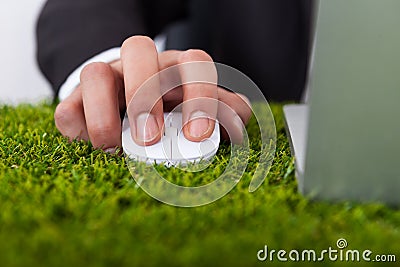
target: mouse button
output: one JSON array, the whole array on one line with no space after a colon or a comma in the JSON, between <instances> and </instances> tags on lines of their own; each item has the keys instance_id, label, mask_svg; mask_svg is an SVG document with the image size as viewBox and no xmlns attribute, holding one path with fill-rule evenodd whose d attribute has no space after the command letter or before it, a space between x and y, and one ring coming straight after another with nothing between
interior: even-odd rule
<instances>
[{"instance_id":1,"label":"mouse button","mask_svg":"<svg viewBox=\"0 0 400 267\"><path fill-rule=\"evenodd\" d=\"M124 152L130 155L145 155L146 153L144 147L137 145L131 137L130 128L128 127L129 128L125 128L122 132L122 145Z\"/></svg>"},{"instance_id":2,"label":"mouse button","mask_svg":"<svg viewBox=\"0 0 400 267\"><path fill-rule=\"evenodd\" d=\"M126 153L130 155L135 155L139 157L146 157L147 153L144 147L137 145L130 137L130 141L126 142L125 143L123 147L124 147L125 154Z\"/></svg>"},{"instance_id":3,"label":"mouse button","mask_svg":"<svg viewBox=\"0 0 400 267\"><path fill-rule=\"evenodd\" d=\"M122 139L123 143L124 141L128 143L132 138L131 137L129 122L127 117L125 117L122 124Z\"/></svg>"},{"instance_id":4,"label":"mouse button","mask_svg":"<svg viewBox=\"0 0 400 267\"><path fill-rule=\"evenodd\" d=\"M125 116L123 120L122 127L122 132L127 131L127 130L130 131L130 128L129 121L128 117Z\"/></svg>"},{"instance_id":5,"label":"mouse button","mask_svg":"<svg viewBox=\"0 0 400 267\"><path fill-rule=\"evenodd\" d=\"M170 137L177 136L178 134L178 129L174 127L166 127L165 130L164 134L166 137Z\"/></svg>"},{"instance_id":6,"label":"mouse button","mask_svg":"<svg viewBox=\"0 0 400 267\"><path fill-rule=\"evenodd\" d=\"M209 154L214 152L215 151L217 146L216 145L213 141L212 139L207 139L203 141L198 143L198 147L199 153L203 156L205 156Z\"/></svg>"},{"instance_id":7,"label":"mouse button","mask_svg":"<svg viewBox=\"0 0 400 267\"><path fill-rule=\"evenodd\" d=\"M173 116L171 122L171 127L177 128L179 131L182 127L182 113L180 112L177 112L173 113Z\"/></svg>"},{"instance_id":8,"label":"mouse button","mask_svg":"<svg viewBox=\"0 0 400 267\"><path fill-rule=\"evenodd\" d=\"M173 116L173 114L171 113L164 113L164 122L165 128L170 127L172 126Z\"/></svg>"},{"instance_id":9,"label":"mouse button","mask_svg":"<svg viewBox=\"0 0 400 267\"><path fill-rule=\"evenodd\" d=\"M211 140L217 148L219 147L220 139L220 133L219 124L217 124L216 123L215 128L212 134L207 140Z\"/></svg>"},{"instance_id":10,"label":"mouse button","mask_svg":"<svg viewBox=\"0 0 400 267\"><path fill-rule=\"evenodd\" d=\"M165 158L169 160L171 159L172 155L171 138L169 137L164 137L162 140L161 145L162 143L162 148L163 158Z\"/></svg>"},{"instance_id":11,"label":"mouse button","mask_svg":"<svg viewBox=\"0 0 400 267\"><path fill-rule=\"evenodd\" d=\"M177 137L176 145L178 150L181 155L182 158L187 159L195 159L201 157L201 155L197 147L199 143L190 141L184 136L182 130Z\"/></svg>"},{"instance_id":12,"label":"mouse button","mask_svg":"<svg viewBox=\"0 0 400 267\"><path fill-rule=\"evenodd\" d=\"M163 145L162 141L159 142L153 145L147 146L137 146L138 152L135 151L135 153L139 155L139 150L141 155L151 159L157 159L164 158ZM144 148L144 152L142 152L143 150Z\"/></svg>"},{"instance_id":13,"label":"mouse button","mask_svg":"<svg viewBox=\"0 0 400 267\"><path fill-rule=\"evenodd\" d=\"M219 140L220 132L219 122L217 121L215 121L214 130L211 136L209 137L213 139L215 138L213 137L218 137Z\"/></svg>"},{"instance_id":14,"label":"mouse button","mask_svg":"<svg viewBox=\"0 0 400 267\"><path fill-rule=\"evenodd\" d=\"M176 161L184 160L186 158L184 154L182 152L182 146L180 146L180 141L178 136L176 135L171 138L171 145L172 159Z\"/></svg>"}]
</instances>

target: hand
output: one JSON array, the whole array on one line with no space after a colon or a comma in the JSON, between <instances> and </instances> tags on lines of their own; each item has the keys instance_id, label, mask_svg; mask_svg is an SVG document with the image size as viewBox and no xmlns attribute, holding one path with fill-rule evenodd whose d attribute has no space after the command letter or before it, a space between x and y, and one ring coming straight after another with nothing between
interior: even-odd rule
<instances>
[{"instance_id":1,"label":"hand","mask_svg":"<svg viewBox=\"0 0 400 267\"><path fill-rule=\"evenodd\" d=\"M56 126L60 132L71 140L90 140L94 147L103 149L108 152L115 152L116 148L121 146L121 121L120 114L125 112L127 105L132 101L128 110L128 115L130 119L132 137L139 145L151 145L157 143L161 138L163 126L163 110L170 110L183 101L190 101L183 104L183 116L185 121L183 130L186 138L192 141L200 141L211 136L216 122L211 118L217 117L223 125L230 128L232 142L241 142L241 123L246 124L251 116L251 110L249 102L245 96L233 93L211 84L187 84L170 91L161 97L160 87L158 83L142 91L140 96L133 98L138 89L148 78L164 69L178 64L196 61L212 61L211 56L200 50L175 51L171 50L158 54L153 41L149 37L135 36L126 40L121 49L121 59L110 64L102 63L93 63L86 66L81 73L81 82L71 95L58 105L54 114ZM205 105L195 101L191 101L200 98L207 98L221 101L233 109L238 116L229 115L222 111L221 104L216 101L210 101ZM227 138L226 130L222 129L223 138ZM186 75L184 70L182 76Z\"/></svg>"}]
</instances>

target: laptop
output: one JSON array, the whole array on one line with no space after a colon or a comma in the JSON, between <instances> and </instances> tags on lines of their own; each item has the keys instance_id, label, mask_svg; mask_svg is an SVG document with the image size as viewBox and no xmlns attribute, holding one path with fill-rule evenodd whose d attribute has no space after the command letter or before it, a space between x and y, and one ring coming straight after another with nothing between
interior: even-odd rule
<instances>
[{"instance_id":1,"label":"laptop","mask_svg":"<svg viewBox=\"0 0 400 267\"><path fill-rule=\"evenodd\" d=\"M295 157L296 175L300 192L314 199L336 201L379 202L397 206L400 204L400 29L400 0L337 0L315 2L315 32L312 62L309 73L309 98L306 105L288 105L283 108L292 151Z\"/></svg>"}]
</instances>

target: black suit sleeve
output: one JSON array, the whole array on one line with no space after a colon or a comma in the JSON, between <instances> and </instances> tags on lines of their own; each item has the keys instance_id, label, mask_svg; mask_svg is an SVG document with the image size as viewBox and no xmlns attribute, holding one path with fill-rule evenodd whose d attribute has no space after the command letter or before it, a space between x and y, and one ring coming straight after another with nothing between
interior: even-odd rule
<instances>
[{"instance_id":1,"label":"black suit sleeve","mask_svg":"<svg viewBox=\"0 0 400 267\"><path fill-rule=\"evenodd\" d=\"M134 0L48 0L44 6L37 22L37 59L41 70L50 82L56 94L62 84L70 73L86 60L101 52L114 47L120 46L125 39L134 35L145 35L153 37L163 29L164 25L185 16L185 5L183 0L162 1Z\"/></svg>"}]
</instances>

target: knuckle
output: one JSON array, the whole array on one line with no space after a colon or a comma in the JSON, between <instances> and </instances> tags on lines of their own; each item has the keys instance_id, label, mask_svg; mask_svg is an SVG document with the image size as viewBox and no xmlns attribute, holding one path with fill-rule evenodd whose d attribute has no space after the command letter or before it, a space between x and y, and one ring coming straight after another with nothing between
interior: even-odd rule
<instances>
[{"instance_id":1,"label":"knuckle","mask_svg":"<svg viewBox=\"0 0 400 267\"><path fill-rule=\"evenodd\" d=\"M242 94L238 93L238 95L244 103L243 113L242 117L245 124L249 121L252 115L252 108L251 103L248 97Z\"/></svg>"},{"instance_id":2,"label":"knuckle","mask_svg":"<svg viewBox=\"0 0 400 267\"><path fill-rule=\"evenodd\" d=\"M61 102L57 107L54 114L54 119L56 123L57 128L63 128L67 125L70 124L73 119L76 108L73 104Z\"/></svg>"},{"instance_id":3,"label":"knuckle","mask_svg":"<svg viewBox=\"0 0 400 267\"><path fill-rule=\"evenodd\" d=\"M81 82L86 80L91 79L95 77L103 76L109 74L111 70L111 68L108 64L101 62L93 62L95 63L91 63L85 66L81 72L80 76Z\"/></svg>"},{"instance_id":4,"label":"knuckle","mask_svg":"<svg viewBox=\"0 0 400 267\"><path fill-rule=\"evenodd\" d=\"M251 103L248 97L243 94L239 93L236 94L241 98L241 100L245 102L245 105L246 103L248 107L251 108Z\"/></svg>"},{"instance_id":5,"label":"knuckle","mask_svg":"<svg viewBox=\"0 0 400 267\"><path fill-rule=\"evenodd\" d=\"M252 113L251 109L247 108L244 112L243 117L243 121L246 125L248 123L252 115Z\"/></svg>"},{"instance_id":6,"label":"knuckle","mask_svg":"<svg viewBox=\"0 0 400 267\"><path fill-rule=\"evenodd\" d=\"M128 49L140 47L149 48L154 48L155 50L155 46L154 42L151 38L146 36L137 35L135 36L130 37L124 41L121 48L121 52L124 53L125 50Z\"/></svg>"},{"instance_id":7,"label":"knuckle","mask_svg":"<svg viewBox=\"0 0 400 267\"><path fill-rule=\"evenodd\" d=\"M246 125L249 120L250 120L251 116L253 113L251 106L250 101L246 101L245 99L246 105L243 109L243 116L242 114L243 121Z\"/></svg>"},{"instance_id":8,"label":"knuckle","mask_svg":"<svg viewBox=\"0 0 400 267\"><path fill-rule=\"evenodd\" d=\"M95 147L99 147L107 144L115 136L116 128L114 127L110 124L101 123L103 124L101 124L97 123L99 124L94 124L89 127L88 126L88 130L91 141Z\"/></svg>"},{"instance_id":9,"label":"knuckle","mask_svg":"<svg viewBox=\"0 0 400 267\"><path fill-rule=\"evenodd\" d=\"M209 54L202 50L198 49L190 49L180 54L180 55L178 59L179 63L182 63L194 61L213 61L213 60Z\"/></svg>"}]
</instances>

